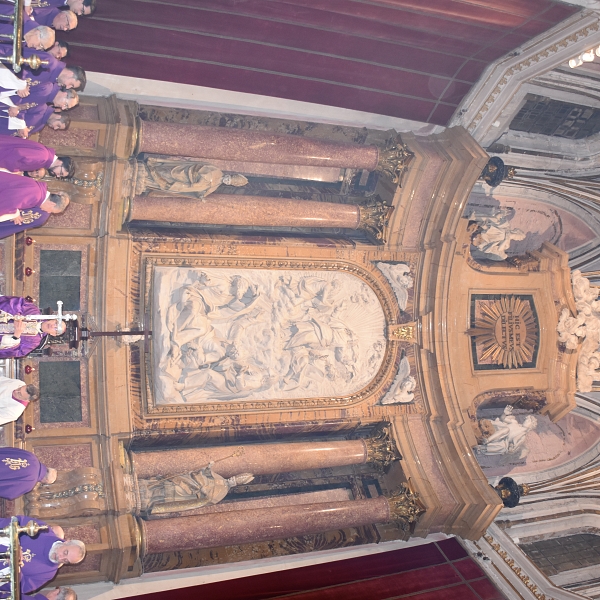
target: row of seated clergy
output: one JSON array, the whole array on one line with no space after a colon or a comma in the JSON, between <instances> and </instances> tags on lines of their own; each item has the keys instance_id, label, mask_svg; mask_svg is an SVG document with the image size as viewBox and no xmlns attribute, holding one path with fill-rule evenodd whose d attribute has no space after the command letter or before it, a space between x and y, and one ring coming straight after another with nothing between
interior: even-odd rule
<instances>
[{"instance_id":1,"label":"row of seated clergy","mask_svg":"<svg viewBox=\"0 0 600 600\"><path fill-rule=\"evenodd\" d=\"M69 110L79 103L78 93L84 90L86 83L86 72L79 66L68 65L61 60L68 54L68 44L56 41L54 29L67 31L77 26L77 14L90 14L95 7L94 0L72 0L74 7L62 7L26 8L23 23L23 56L27 59L34 55L43 62L36 70L25 64L16 75L7 66L0 70L0 103L8 106L0 112L0 134L15 135L25 138L43 128L45 124L54 129L66 129L70 121L69 117L59 118L53 115ZM0 56L10 59L12 55L12 40L0 37ZM0 16L12 17L14 6L10 4L0 4ZM13 24L0 19L0 34L8 35L12 33Z\"/></svg>"},{"instance_id":2,"label":"row of seated clergy","mask_svg":"<svg viewBox=\"0 0 600 600\"><path fill-rule=\"evenodd\" d=\"M52 213L63 212L70 202L68 194L61 192L54 194L49 192L46 182L35 179L50 174L58 178L71 177L75 171L70 157L58 157L53 149L33 141L0 135L0 199L0 239L21 231L43 225Z\"/></svg>"},{"instance_id":3,"label":"row of seated clergy","mask_svg":"<svg viewBox=\"0 0 600 600\"><path fill-rule=\"evenodd\" d=\"M53 579L62 564L76 564L85 558L85 545L77 540L65 541L62 528L55 526L45 532L40 532L34 539L22 534L20 538L23 560L21 571L21 590L25 595L40 588ZM35 454L19 448L5 447L0 449L0 497L13 500L33 490L39 484L51 484L56 480L57 471L41 463ZM55 592L47 598L59 600L65 597L75 600L76 596L69 592ZM19 516L19 522L22 526L32 519L26 516ZM8 545L6 538L0 537L0 552ZM5 527L11 519L0 519L0 527ZM7 565L0 564L0 574L7 570ZM42 521L34 520L39 524L44 524Z\"/></svg>"}]
</instances>

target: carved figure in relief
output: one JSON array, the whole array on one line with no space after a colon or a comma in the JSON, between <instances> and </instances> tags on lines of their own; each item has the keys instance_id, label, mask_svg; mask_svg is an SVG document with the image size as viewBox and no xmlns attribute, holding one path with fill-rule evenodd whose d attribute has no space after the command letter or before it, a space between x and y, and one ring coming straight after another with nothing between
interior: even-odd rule
<instances>
[{"instance_id":1,"label":"carved figure in relief","mask_svg":"<svg viewBox=\"0 0 600 600\"><path fill-rule=\"evenodd\" d=\"M216 504L222 501L232 487L249 483L254 479L253 474L243 473L226 479L212 471L214 461L201 470L168 477L156 477L145 479L138 479L138 486L140 501L140 512L146 515L182 512Z\"/></svg>"},{"instance_id":2,"label":"carved figure in relief","mask_svg":"<svg viewBox=\"0 0 600 600\"><path fill-rule=\"evenodd\" d=\"M563 308L557 327L560 342L564 343L567 348L572 350L579 349L577 373L577 390L581 392L592 392L594 382L600 380L600 362L600 302L598 298L599 288L591 285L589 280L578 269L571 273L573 292L575 300L576 313L574 317L568 308Z\"/></svg>"},{"instance_id":3,"label":"carved figure in relief","mask_svg":"<svg viewBox=\"0 0 600 600\"><path fill-rule=\"evenodd\" d=\"M507 405L504 410L503 414L499 419L497 418L490 422L495 431L486 439L484 439L482 444L476 447L476 452L480 454L491 455L512 455L521 458L527 456L528 450L525 444L527 435L531 431L535 430L537 426L537 419L532 415L527 415L522 424L518 422L517 418L513 415L513 409L512 405Z\"/></svg>"},{"instance_id":4,"label":"carved figure in relief","mask_svg":"<svg viewBox=\"0 0 600 600\"><path fill-rule=\"evenodd\" d=\"M238 187L248 184L247 178L239 174L225 174L215 166L198 161L171 160L149 157L142 163L138 163L138 181L136 191L139 193L143 191L159 191L198 197L202 200L210 194L216 191L219 186L223 184Z\"/></svg>"},{"instance_id":5,"label":"carved figure in relief","mask_svg":"<svg viewBox=\"0 0 600 600\"><path fill-rule=\"evenodd\" d=\"M413 279L410 274L410 267L406 264L392 264L381 262L375 264L383 273L390 283L395 293L401 310L405 311L408 300L408 289L413 288Z\"/></svg>"},{"instance_id":6,"label":"carved figure in relief","mask_svg":"<svg viewBox=\"0 0 600 600\"><path fill-rule=\"evenodd\" d=\"M400 362L398 373L391 388L381 400L380 402L382 405L397 404L406 404L414 401L414 391L416 388L416 381L414 377L410 375L410 365L407 357L405 355Z\"/></svg>"},{"instance_id":7,"label":"carved figure in relief","mask_svg":"<svg viewBox=\"0 0 600 600\"><path fill-rule=\"evenodd\" d=\"M319 395L332 395L347 390L358 390L373 377L380 365L385 347L383 332L383 315L372 290L350 275L318 272L215 269L200 270L192 269L172 270L158 268L157 281L172 281L166 293L155 296L161 325L153 339L162 352L157 363L160 397L169 402L198 402L254 397L305 397L309 391ZM358 298L351 300L358 292L369 300L366 304Z\"/></svg>"}]
</instances>

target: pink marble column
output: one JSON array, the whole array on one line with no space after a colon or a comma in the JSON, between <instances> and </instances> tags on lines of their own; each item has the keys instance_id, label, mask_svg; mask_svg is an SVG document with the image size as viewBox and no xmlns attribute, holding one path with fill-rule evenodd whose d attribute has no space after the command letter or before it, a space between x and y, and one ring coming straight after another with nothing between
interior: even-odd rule
<instances>
[{"instance_id":1,"label":"pink marble column","mask_svg":"<svg viewBox=\"0 0 600 600\"><path fill-rule=\"evenodd\" d=\"M391 514L390 505L386 497L381 496L374 499L318 503L290 506L282 506L266 509L253 509L167 519L140 521L144 540L144 554L178 551L251 543L311 534L337 529L362 526L375 523L389 522Z\"/></svg>"},{"instance_id":2,"label":"pink marble column","mask_svg":"<svg viewBox=\"0 0 600 600\"><path fill-rule=\"evenodd\" d=\"M285 227L335 228L358 229L361 221L360 208L356 205L295 200L256 196L243 196L215 193L207 197L204 202L198 199L182 196L135 196L131 202L128 221L151 221L217 225Z\"/></svg>"},{"instance_id":3,"label":"pink marble column","mask_svg":"<svg viewBox=\"0 0 600 600\"><path fill-rule=\"evenodd\" d=\"M364 146L329 142L300 136L286 135L278 135L266 132L207 126L139 121L140 125L136 151L157 154L162 154L201 158L269 163L365 169L372 171L377 167L379 156L378 148L372 145Z\"/></svg>"},{"instance_id":4,"label":"pink marble column","mask_svg":"<svg viewBox=\"0 0 600 600\"><path fill-rule=\"evenodd\" d=\"M211 461L215 462L214 471L226 478L245 472L260 475L315 469L328 468L367 463L368 458L367 445L364 440L348 440L350 441L282 443L193 448L130 453L136 475L140 478L175 475L185 471L196 471L203 468Z\"/></svg>"}]
</instances>

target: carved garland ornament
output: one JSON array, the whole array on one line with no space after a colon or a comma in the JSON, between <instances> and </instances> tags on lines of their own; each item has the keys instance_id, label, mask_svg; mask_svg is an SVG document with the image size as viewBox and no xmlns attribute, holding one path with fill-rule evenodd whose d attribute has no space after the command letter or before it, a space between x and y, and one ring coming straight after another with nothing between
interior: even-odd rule
<instances>
[{"instance_id":1,"label":"carved garland ornament","mask_svg":"<svg viewBox=\"0 0 600 600\"><path fill-rule=\"evenodd\" d=\"M547 596L539 590L536 584L531 581L527 575L523 572L521 568L515 565L515 561L509 556L507 552L502 549L500 544L495 541L492 536L487 533L483 537L494 550L527 587L538 600L556 600L552 597Z\"/></svg>"}]
</instances>

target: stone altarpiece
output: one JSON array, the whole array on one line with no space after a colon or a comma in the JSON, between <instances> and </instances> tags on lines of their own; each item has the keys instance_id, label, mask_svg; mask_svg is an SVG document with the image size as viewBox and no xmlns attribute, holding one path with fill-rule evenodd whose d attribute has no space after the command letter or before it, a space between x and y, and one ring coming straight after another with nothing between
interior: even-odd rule
<instances>
[{"instance_id":1,"label":"stone altarpiece","mask_svg":"<svg viewBox=\"0 0 600 600\"><path fill-rule=\"evenodd\" d=\"M74 349L59 341L16 366L23 379L40 382L39 363L80 361L81 418L69 421L59 404L51 415L32 412L3 432L5 443L27 447L61 472L58 481L4 507L55 522L89 547L82 565L61 568L58 583L118 580L143 573L295 553L445 532L478 539L502 507L473 453L478 433L474 411L488 392L528 389L540 395L539 410L557 420L575 404L569 378L575 358L556 345L557 310L573 305L565 255L548 244L525 260L501 265L482 265L470 256L464 205L488 157L461 127L424 137L278 120L143 106L113 98L84 98L67 132L42 132L39 140L76 159L76 180L50 184L73 193L72 207L44 227L3 243L7 293L40 298L40 252L51 250L80 253L79 320L92 332L136 329L140 338L96 337ZM477 370L473 358L481 325L471 307L478 297L489 300L514 295L530 298L536 309L535 357L513 368ZM249 184L235 189L225 185L206 197L142 192L137 178L146 155L202 162L246 176ZM209 462L223 479L250 472L255 480L231 487L221 503L147 513L142 496L149 482L204 469ZM516 348L511 332L496 320L490 326L510 352ZM266 523L275 520L286 535L275 540ZM254 151L253 140L264 145L263 154ZM324 507L336 516L323 517Z\"/></svg>"}]
</instances>

